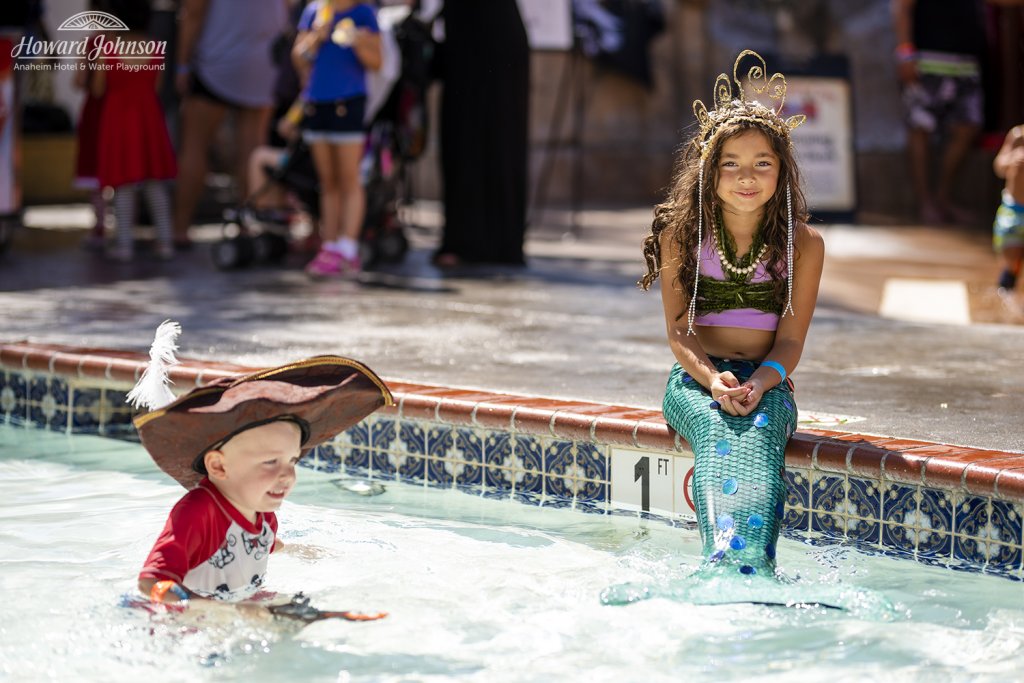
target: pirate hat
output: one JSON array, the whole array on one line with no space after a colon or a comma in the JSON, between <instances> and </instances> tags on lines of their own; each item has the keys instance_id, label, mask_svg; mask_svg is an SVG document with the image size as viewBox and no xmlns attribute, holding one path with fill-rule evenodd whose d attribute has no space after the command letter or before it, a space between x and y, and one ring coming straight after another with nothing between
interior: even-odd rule
<instances>
[{"instance_id":1,"label":"pirate hat","mask_svg":"<svg viewBox=\"0 0 1024 683\"><path fill-rule=\"evenodd\" d=\"M196 388L165 406L139 415L133 419L143 445L160 468L188 489L194 488L206 473L203 460L206 452L221 445L240 432L277 420L289 420L297 423L302 431L302 455L359 422L379 407L394 404L392 395L382 380L363 364L345 357L324 355L234 378L219 379L206 386Z\"/></svg>"}]
</instances>

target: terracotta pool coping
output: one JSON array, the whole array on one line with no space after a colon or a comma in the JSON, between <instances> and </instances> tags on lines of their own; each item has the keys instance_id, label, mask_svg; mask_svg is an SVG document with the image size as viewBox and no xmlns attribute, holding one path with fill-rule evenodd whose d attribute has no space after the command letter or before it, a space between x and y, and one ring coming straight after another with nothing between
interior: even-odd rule
<instances>
[{"instance_id":1,"label":"terracotta pool coping","mask_svg":"<svg viewBox=\"0 0 1024 683\"><path fill-rule=\"evenodd\" d=\"M660 412L635 407L423 384L385 378L395 397L396 405L383 410L408 419L427 419L453 424L506 429L540 435L630 447L679 451L686 445L666 423ZM971 494L1024 502L1024 453L981 449L947 444L832 430L800 428L787 446L786 463L791 466L960 491ZM144 354L129 351L22 342L0 343L0 365L80 379L132 384L140 376L148 359ZM259 369L230 363L182 359L169 375L178 389L205 384L217 378Z\"/></svg>"}]
</instances>

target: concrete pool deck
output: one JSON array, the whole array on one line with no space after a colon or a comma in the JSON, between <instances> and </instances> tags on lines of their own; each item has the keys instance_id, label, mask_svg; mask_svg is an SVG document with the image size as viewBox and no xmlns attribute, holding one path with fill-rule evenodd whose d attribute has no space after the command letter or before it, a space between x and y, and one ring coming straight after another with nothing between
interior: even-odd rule
<instances>
[{"instance_id":1,"label":"concrete pool deck","mask_svg":"<svg viewBox=\"0 0 1024 683\"><path fill-rule=\"evenodd\" d=\"M436 207L421 204L411 218L421 227L408 231L415 247L403 264L366 273L359 282L310 282L299 270L298 254L289 268L217 272L211 265L205 242L218 234L215 224L198 228L199 246L165 264L141 256L133 264L115 265L79 249L84 207L45 207L31 210L9 253L0 260L0 340L145 351L157 324L167 317L182 322L181 354L200 361L232 361L245 366L270 365L317 353L337 353L361 359L389 380L491 393L632 407L656 413L671 360L664 339L658 294L641 294L633 285L640 271L639 243L649 222L650 207L586 211L577 230L570 229L567 212L552 211L529 233L527 269L472 269L443 273L429 266L428 254L438 235ZM821 429L1018 454L1023 448L1024 393L1019 388L1019 360L1024 337L1016 312L994 295L995 265L985 233L906 226L823 226L828 256L817 310L802 364L794 374L804 430ZM942 303L952 290L960 294L952 311Z\"/></svg>"}]
</instances>

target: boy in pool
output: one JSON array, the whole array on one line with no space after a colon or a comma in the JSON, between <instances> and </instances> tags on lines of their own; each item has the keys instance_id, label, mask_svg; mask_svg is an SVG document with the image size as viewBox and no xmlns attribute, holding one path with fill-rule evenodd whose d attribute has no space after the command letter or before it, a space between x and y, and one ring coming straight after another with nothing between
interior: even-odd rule
<instances>
[{"instance_id":1,"label":"boy in pool","mask_svg":"<svg viewBox=\"0 0 1024 683\"><path fill-rule=\"evenodd\" d=\"M139 415L134 421L144 446L161 468L189 490L173 508L139 575L138 588L154 602L208 599L237 602L253 597L263 585L269 554L283 548L275 513L296 483L296 465L304 453L355 424L382 405L394 404L389 390L373 372L356 361L336 356L322 356L197 388L168 405Z\"/></svg>"}]
</instances>

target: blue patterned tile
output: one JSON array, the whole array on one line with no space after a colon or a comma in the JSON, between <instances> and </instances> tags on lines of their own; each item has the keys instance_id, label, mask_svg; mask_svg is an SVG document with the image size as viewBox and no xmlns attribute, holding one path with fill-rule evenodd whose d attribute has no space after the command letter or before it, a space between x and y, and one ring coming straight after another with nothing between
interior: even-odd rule
<instances>
[{"instance_id":1,"label":"blue patterned tile","mask_svg":"<svg viewBox=\"0 0 1024 683\"><path fill-rule=\"evenodd\" d=\"M895 525L916 525L918 517L917 487L910 486L894 483L886 483L883 490L882 501L882 518L885 523Z\"/></svg>"},{"instance_id":2,"label":"blue patterned tile","mask_svg":"<svg viewBox=\"0 0 1024 683\"><path fill-rule=\"evenodd\" d=\"M453 464L455 482L459 487L480 486L483 482L483 474L484 468L477 464L458 461Z\"/></svg>"},{"instance_id":3,"label":"blue patterned tile","mask_svg":"<svg viewBox=\"0 0 1024 683\"><path fill-rule=\"evenodd\" d=\"M306 457L303 461L310 460L313 467L320 471L335 473L339 472L342 467L342 458L336 446L332 443L324 443L316 447L311 454L314 458Z\"/></svg>"},{"instance_id":4,"label":"blue patterned tile","mask_svg":"<svg viewBox=\"0 0 1024 683\"><path fill-rule=\"evenodd\" d=\"M514 439L514 465L516 469L540 473L544 472L542 446L540 440L533 436L517 434Z\"/></svg>"},{"instance_id":5,"label":"blue patterned tile","mask_svg":"<svg viewBox=\"0 0 1024 683\"><path fill-rule=\"evenodd\" d=\"M807 470L792 468L785 469L786 493L786 507L800 508L804 510L810 510L810 482Z\"/></svg>"},{"instance_id":6,"label":"blue patterned tile","mask_svg":"<svg viewBox=\"0 0 1024 683\"><path fill-rule=\"evenodd\" d=\"M383 479L395 479L397 470L394 458L398 456L393 456L387 453L371 451L371 476Z\"/></svg>"},{"instance_id":7,"label":"blue patterned tile","mask_svg":"<svg viewBox=\"0 0 1024 683\"><path fill-rule=\"evenodd\" d=\"M951 557L952 551L952 537L950 534L933 532L928 530L920 530L917 535L917 547L918 557L924 559L947 559Z\"/></svg>"},{"instance_id":8,"label":"blue patterned tile","mask_svg":"<svg viewBox=\"0 0 1024 683\"><path fill-rule=\"evenodd\" d=\"M811 530L829 534L830 536L845 535L846 523L844 514L846 497L845 477L815 473L816 478L811 489L811 499L813 507L811 514Z\"/></svg>"},{"instance_id":9,"label":"blue patterned tile","mask_svg":"<svg viewBox=\"0 0 1024 683\"><path fill-rule=\"evenodd\" d=\"M345 471L351 473L357 472L364 475L370 471L370 452L366 449L353 449L350 448L346 450L342 449L342 454L344 455Z\"/></svg>"},{"instance_id":10,"label":"blue patterned tile","mask_svg":"<svg viewBox=\"0 0 1024 683\"><path fill-rule=\"evenodd\" d=\"M922 488L919 495L920 499L916 516L906 515L904 523L911 528L912 533L916 532L918 557L930 559L949 559L952 555L952 534L953 512L949 497L947 492Z\"/></svg>"},{"instance_id":11,"label":"blue patterned tile","mask_svg":"<svg viewBox=\"0 0 1024 683\"><path fill-rule=\"evenodd\" d=\"M484 463L484 442L479 432L466 428L459 428L455 430L454 439L454 449L449 457L455 460L470 462Z\"/></svg>"},{"instance_id":12,"label":"blue patterned tile","mask_svg":"<svg viewBox=\"0 0 1024 683\"><path fill-rule=\"evenodd\" d=\"M954 538L953 553L954 558L965 560L978 565L986 565L996 571L1012 571L1020 567L1021 559L1021 547L1006 543L1004 539L1003 518L1006 509L1005 504L997 508L995 504L990 508L988 499L971 496L962 500L958 506L955 520L957 533Z\"/></svg>"},{"instance_id":13,"label":"blue patterned tile","mask_svg":"<svg viewBox=\"0 0 1024 683\"><path fill-rule=\"evenodd\" d=\"M953 531L959 536L977 537L983 533L989 524L989 518L988 499L977 496L967 496L958 501L955 514Z\"/></svg>"},{"instance_id":14,"label":"blue patterned tile","mask_svg":"<svg viewBox=\"0 0 1024 683\"><path fill-rule=\"evenodd\" d=\"M852 518L848 518L846 532L847 536L853 540L875 546L880 542L881 524L874 520L864 520Z\"/></svg>"},{"instance_id":15,"label":"blue patterned tile","mask_svg":"<svg viewBox=\"0 0 1024 683\"><path fill-rule=\"evenodd\" d=\"M543 495L543 475L537 472L518 470L513 470L513 477L515 484L515 489L517 493L521 492L539 495Z\"/></svg>"},{"instance_id":16,"label":"blue patterned tile","mask_svg":"<svg viewBox=\"0 0 1024 683\"><path fill-rule=\"evenodd\" d=\"M992 505L991 517L993 525L999 529L999 540L1004 544L1018 546L1022 545L1022 520L1020 513L1020 508L1013 503L1007 501L993 500Z\"/></svg>"},{"instance_id":17,"label":"blue patterned tile","mask_svg":"<svg viewBox=\"0 0 1024 683\"><path fill-rule=\"evenodd\" d=\"M581 478L605 481L609 481L608 466L608 448L587 442L576 442L576 460L578 471L578 476Z\"/></svg>"},{"instance_id":18,"label":"blue patterned tile","mask_svg":"<svg viewBox=\"0 0 1024 683\"><path fill-rule=\"evenodd\" d=\"M101 401L101 423L100 428L102 434L118 438L122 438L129 435L135 431L132 422L132 408L126 403L126 392L118 390L104 389Z\"/></svg>"},{"instance_id":19,"label":"blue patterned tile","mask_svg":"<svg viewBox=\"0 0 1024 683\"><path fill-rule=\"evenodd\" d=\"M53 431L66 432L68 428L68 414L69 398L68 385L63 379L56 377L37 376L30 382L29 389L30 396L29 407L29 421L36 426L48 429Z\"/></svg>"},{"instance_id":20,"label":"blue patterned tile","mask_svg":"<svg viewBox=\"0 0 1024 683\"><path fill-rule=\"evenodd\" d=\"M786 508L782 522L783 528L804 532L808 531L810 523L810 513L805 510L801 510L796 508Z\"/></svg>"},{"instance_id":21,"label":"blue patterned tile","mask_svg":"<svg viewBox=\"0 0 1024 683\"><path fill-rule=\"evenodd\" d=\"M901 524L887 524L882 524L881 535L881 543L883 547L887 547L904 553L913 554L916 550L916 544L918 535L916 531Z\"/></svg>"},{"instance_id":22,"label":"blue patterned tile","mask_svg":"<svg viewBox=\"0 0 1024 683\"><path fill-rule=\"evenodd\" d=\"M881 494L878 481L853 477L849 477L847 485L847 508L850 514L868 520L878 521L882 519L881 508Z\"/></svg>"},{"instance_id":23,"label":"blue patterned tile","mask_svg":"<svg viewBox=\"0 0 1024 683\"><path fill-rule=\"evenodd\" d=\"M921 488L920 493L919 514L918 525L923 529L945 534L953 532L953 509L949 492L935 489Z\"/></svg>"},{"instance_id":24,"label":"blue patterned tile","mask_svg":"<svg viewBox=\"0 0 1024 683\"><path fill-rule=\"evenodd\" d=\"M41 404L44 396L46 396L48 391L48 383L45 377L38 375L33 375L28 380L28 393L27 397L28 411L28 421L32 426L41 427L47 426L46 421L43 415Z\"/></svg>"},{"instance_id":25,"label":"blue patterned tile","mask_svg":"<svg viewBox=\"0 0 1024 683\"><path fill-rule=\"evenodd\" d=\"M552 441L547 444L544 454L544 472L550 476L563 477L574 477L576 468L573 453L573 443L566 441Z\"/></svg>"},{"instance_id":26,"label":"blue patterned tile","mask_svg":"<svg viewBox=\"0 0 1024 683\"><path fill-rule=\"evenodd\" d=\"M842 515L826 513L815 511L811 513L811 530L814 531L827 534L831 537L840 536L844 536L846 532L846 523L845 519Z\"/></svg>"},{"instance_id":27,"label":"blue patterned tile","mask_svg":"<svg viewBox=\"0 0 1024 683\"><path fill-rule=\"evenodd\" d=\"M396 446L397 432L396 421L391 418L375 419L369 426L370 434L370 444L373 449L383 451L395 450Z\"/></svg>"},{"instance_id":28,"label":"blue patterned tile","mask_svg":"<svg viewBox=\"0 0 1024 683\"><path fill-rule=\"evenodd\" d=\"M486 433L484 440L484 456L485 460L484 485L489 488L505 491L512 489L512 445L511 436L508 432L491 431Z\"/></svg>"},{"instance_id":29,"label":"blue patterned tile","mask_svg":"<svg viewBox=\"0 0 1024 683\"><path fill-rule=\"evenodd\" d=\"M364 420L341 433L334 439L344 446L342 450L346 450L344 447L350 447L365 448L370 447L370 425Z\"/></svg>"},{"instance_id":30,"label":"blue patterned tile","mask_svg":"<svg viewBox=\"0 0 1024 683\"><path fill-rule=\"evenodd\" d=\"M455 431L451 426L445 425L440 426L432 425L428 428L427 435L427 453L437 458L452 458L454 448L455 436Z\"/></svg>"},{"instance_id":31,"label":"blue patterned tile","mask_svg":"<svg viewBox=\"0 0 1024 683\"><path fill-rule=\"evenodd\" d=\"M586 480L580 480L577 482L576 495L578 506L581 502L598 503L605 503L608 499L608 484L601 482Z\"/></svg>"},{"instance_id":32,"label":"blue patterned tile","mask_svg":"<svg viewBox=\"0 0 1024 683\"><path fill-rule=\"evenodd\" d=\"M819 473L815 473L811 494L812 510L817 511L844 514L846 507L846 494L845 477Z\"/></svg>"},{"instance_id":33,"label":"blue patterned tile","mask_svg":"<svg viewBox=\"0 0 1024 683\"><path fill-rule=\"evenodd\" d=\"M484 461L488 468L493 467L503 467L509 469L513 468L512 455L512 447L511 436L508 432L492 431L486 433L483 443L483 449Z\"/></svg>"},{"instance_id":34,"label":"blue patterned tile","mask_svg":"<svg viewBox=\"0 0 1024 683\"><path fill-rule=\"evenodd\" d=\"M102 393L99 388L76 387L72 389L71 408L71 428L73 433L90 434L95 434L99 432L102 413L101 401Z\"/></svg>"},{"instance_id":35,"label":"blue patterned tile","mask_svg":"<svg viewBox=\"0 0 1024 683\"><path fill-rule=\"evenodd\" d=\"M428 483L433 486L447 488L452 486L455 480L452 471L454 467L450 461L431 458L426 460L426 475Z\"/></svg>"},{"instance_id":36,"label":"blue patterned tile","mask_svg":"<svg viewBox=\"0 0 1024 683\"><path fill-rule=\"evenodd\" d=\"M425 460L421 455L413 454L406 454L397 457L398 463L397 472L399 480L409 483L422 483L426 477L426 465Z\"/></svg>"},{"instance_id":37,"label":"blue patterned tile","mask_svg":"<svg viewBox=\"0 0 1024 683\"><path fill-rule=\"evenodd\" d=\"M480 497L489 499L500 500L506 500L510 498L511 494L510 489L498 489L496 490L484 489L479 493Z\"/></svg>"},{"instance_id":38,"label":"blue patterned tile","mask_svg":"<svg viewBox=\"0 0 1024 683\"><path fill-rule=\"evenodd\" d=\"M557 497L545 497L542 503L542 507L547 508L564 509L573 507L573 501L571 498ZM630 512L629 515L635 516L637 512Z\"/></svg>"},{"instance_id":39,"label":"blue patterned tile","mask_svg":"<svg viewBox=\"0 0 1024 683\"><path fill-rule=\"evenodd\" d=\"M403 444L405 452L410 454L423 455L427 454L426 433L422 423L414 422L404 420L399 423L399 441Z\"/></svg>"}]
</instances>

